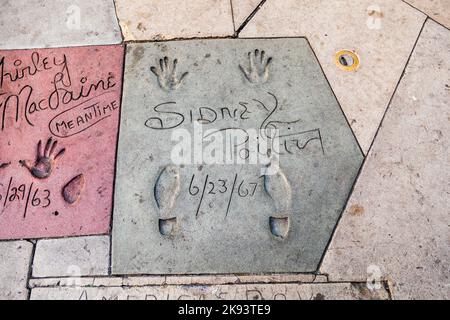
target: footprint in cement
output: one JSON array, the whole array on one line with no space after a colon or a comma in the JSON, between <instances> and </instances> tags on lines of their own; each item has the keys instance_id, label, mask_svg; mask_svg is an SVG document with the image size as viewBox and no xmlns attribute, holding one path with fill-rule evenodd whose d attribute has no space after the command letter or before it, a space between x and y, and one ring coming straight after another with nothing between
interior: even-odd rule
<instances>
[{"instance_id":1,"label":"footprint in cement","mask_svg":"<svg viewBox=\"0 0 450 320\"><path fill-rule=\"evenodd\" d=\"M78 201L84 188L85 183L85 179L83 174L79 174L73 178L63 187L62 194L65 201L70 204L73 204Z\"/></svg>"},{"instance_id":2,"label":"footprint in cement","mask_svg":"<svg viewBox=\"0 0 450 320\"><path fill-rule=\"evenodd\" d=\"M290 218L292 203L292 188L284 172L279 168L277 164L271 163L267 168L266 173L264 176L264 187L266 192L272 200L275 208L275 211L269 219L269 227L272 235L278 239L282 240L286 238L289 232L290 226Z\"/></svg>"},{"instance_id":3,"label":"footprint in cement","mask_svg":"<svg viewBox=\"0 0 450 320\"><path fill-rule=\"evenodd\" d=\"M179 168L175 166L169 165L164 168L158 177L154 189L154 195L159 212L159 230L162 235L167 236L173 235L176 231L177 227L177 217L173 213L173 209L180 192L180 175Z\"/></svg>"}]
</instances>

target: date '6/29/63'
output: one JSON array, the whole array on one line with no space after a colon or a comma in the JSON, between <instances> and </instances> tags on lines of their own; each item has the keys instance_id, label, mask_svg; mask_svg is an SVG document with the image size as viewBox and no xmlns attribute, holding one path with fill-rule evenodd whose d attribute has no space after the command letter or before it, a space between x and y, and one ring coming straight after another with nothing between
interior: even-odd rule
<instances>
[{"instance_id":1,"label":"date '6/29/63'","mask_svg":"<svg viewBox=\"0 0 450 320\"><path fill-rule=\"evenodd\" d=\"M30 207L37 207L46 208L50 206L51 202L51 195L49 189L41 189L34 186L34 183L28 184L17 184L11 176L7 183L7 184L0 183L0 207L5 208L8 204L18 202L26 201L23 213L23 218L26 219L27 212Z\"/></svg>"}]
</instances>

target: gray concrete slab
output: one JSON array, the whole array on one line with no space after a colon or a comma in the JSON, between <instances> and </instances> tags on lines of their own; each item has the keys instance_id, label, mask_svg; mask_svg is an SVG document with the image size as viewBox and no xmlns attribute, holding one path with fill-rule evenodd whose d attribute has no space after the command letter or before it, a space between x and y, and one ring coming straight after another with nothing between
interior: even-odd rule
<instances>
[{"instance_id":1,"label":"gray concrete slab","mask_svg":"<svg viewBox=\"0 0 450 320\"><path fill-rule=\"evenodd\" d=\"M129 45L127 49L124 91L117 165L113 235L113 274L137 274L304 272L315 271L331 233L343 208L363 157L348 125L312 51L305 38L279 39L176 41ZM272 146L270 161L263 147L265 142ZM184 151L184 157L178 156L188 140L192 141ZM177 71L171 71L176 58Z\"/></svg>"}]
</instances>

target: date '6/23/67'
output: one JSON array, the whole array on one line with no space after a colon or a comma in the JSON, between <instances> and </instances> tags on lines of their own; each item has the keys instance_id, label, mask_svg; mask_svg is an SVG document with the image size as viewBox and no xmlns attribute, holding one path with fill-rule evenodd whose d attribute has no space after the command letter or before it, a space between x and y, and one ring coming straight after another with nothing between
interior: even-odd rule
<instances>
[{"instance_id":1,"label":"date '6/23/67'","mask_svg":"<svg viewBox=\"0 0 450 320\"><path fill-rule=\"evenodd\" d=\"M195 173L192 175L189 186L189 194L194 197L200 195L200 200L196 212L196 217L198 217L203 200L205 196L214 196L222 194L229 194L228 202L225 214L225 220L228 215L234 194L241 198L253 197L259 184L259 181L247 181L244 179L239 177L237 173L234 176L233 180L228 179L221 177L216 179L207 174L202 182L198 185L197 185ZM199 187L200 184L203 187ZM262 176L258 178L264 177Z\"/></svg>"}]
</instances>

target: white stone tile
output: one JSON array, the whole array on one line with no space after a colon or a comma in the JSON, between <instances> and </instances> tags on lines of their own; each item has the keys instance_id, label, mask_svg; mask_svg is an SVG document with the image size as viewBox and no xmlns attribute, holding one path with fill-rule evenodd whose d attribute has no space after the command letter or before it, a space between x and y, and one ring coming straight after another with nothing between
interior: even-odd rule
<instances>
[{"instance_id":1,"label":"white stone tile","mask_svg":"<svg viewBox=\"0 0 450 320\"><path fill-rule=\"evenodd\" d=\"M29 286L33 288L38 287L69 286L116 286L137 287L157 285L219 285L234 284L257 283L300 283L327 282L326 276L315 276L311 274L275 274L271 275L226 275L204 276L194 276L190 275L182 276L144 276L106 277L56 278L34 278L30 279Z\"/></svg>"},{"instance_id":2,"label":"white stone tile","mask_svg":"<svg viewBox=\"0 0 450 320\"><path fill-rule=\"evenodd\" d=\"M27 299L28 295L27 280L33 248L33 246L30 242L24 241L7 241L5 242L0 242L0 300L10 300Z\"/></svg>"},{"instance_id":3,"label":"white stone tile","mask_svg":"<svg viewBox=\"0 0 450 320\"><path fill-rule=\"evenodd\" d=\"M314 280L313 282L316 283L324 283L328 282L328 277L325 275L317 275Z\"/></svg>"},{"instance_id":4,"label":"white stone tile","mask_svg":"<svg viewBox=\"0 0 450 320\"><path fill-rule=\"evenodd\" d=\"M450 131L450 31L432 21L428 20L390 107L343 216L324 260L321 271L328 274L330 281L354 281L384 277L392 283L394 299L450 299L450 264L449 238L450 178L449 143Z\"/></svg>"},{"instance_id":5,"label":"white stone tile","mask_svg":"<svg viewBox=\"0 0 450 320\"><path fill-rule=\"evenodd\" d=\"M231 275L226 275L224 276L220 275L214 276L191 276L187 275L185 276L169 276L165 277L164 284L171 285L192 285L223 284L227 284L234 283L238 282L238 277Z\"/></svg>"},{"instance_id":6,"label":"white stone tile","mask_svg":"<svg viewBox=\"0 0 450 320\"><path fill-rule=\"evenodd\" d=\"M133 287L129 288L115 287L95 287L75 288L65 287L43 288L36 288L32 289L31 296L32 300L54 299L73 300L152 300L199 299L216 300L221 299L264 300L302 300L323 299L327 300L346 299L389 299L389 293L383 288L378 290L370 291L365 284L339 283L330 283L326 284L263 284L241 285L222 285L204 286L206 285L195 286Z\"/></svg>"},{"instance_id":7,"label":"white stone tile","mask_svg":"<svg viewBox=\"0 0 450 320\"><path fill-rule=\"evenodd\" d=\"M313 282L315 276L311 274L274 274L272 275L266 275L262 276L256 275L242 275L238 276L239 283L277 283L284 282L282 283L297 282L302 283Z\"/></svg>"},{"instance_id":8,"label":"white stone tile","mask_svg":"<svg viewBox=\"0 0 450 320\"><path fill-rule=\"evenodd\" d=\"M233 12L233 21L234 19L235 30L238 30L239 28L252 13L258 6L262 1L263 0L231 0Z\"/></svg>"},{"instance_id":9,"label":"white stone tile","mask_svg":"<svg viewBox=\"0 0 450 320\"><path fill-rule=\"evenodd\" d=\"M310 274L274 274L272 275L227 275L205 276L167 276L164 283L168 285L198 285L202 284L207 285L222 284L255 283L276 283L301 282L305 283L314 281L314 275Z\"/></svg>"},{"instance_id":10,"label":"white stone tile","mask_svg":"<svg viewBox=\"0 0 450 320\"><path fill-rule=\"evenodd\" d=\"M165 282L165 277L163 276L134 276L132 277L124 277L123 280L123 285L126 286L136 286L136 287L140 286L159 285L163 285Z\"/></svg>"},{"instance_id":11,"label":"white stone tile","mask_svg":"<svg viewBox=\"0 0 450 320\"><path fill-rule=\"evenodd\" d=\"M43 287L68 286L71 287L75 286L78 287L90 286L94 286L94 282L96 278L92 277L73 277L59 278L30 278L28 285L30 288Z\"/></svg>"},{"instance_id":12,"label":"white stone tile","mask_svg":"<svg viewBox=\"0 0 450 320\"><path fill-rule=\"evenodd\" d=\"M113 0L60 0L56 1L36 0L2 0L0 15L0 49L20 49L54 47L112 44L121 43L122 37L116 15Z\"/></svg>"},{"instance_id":13,"label":"white stone tile","mask_svg":"<svg viewBox=\"0 0 450 320\"><path fill-rule=\"evenodd\" d=\"M110 244L109 236L90 236L88 237L82 237L42 240L38 240L33 265L33 277L56 277L67 276L75 278L88 275L108 275Z\"/></svg>"},{"instance_id":14,"label":"white stone tile","mask_svg":"<svg viewBox=\"0 0 450 320\"><path fill-rule=\"evenodd\" d=\"M424 15L402 1L382 0L377 1L367 0L355 1L349 0L337 1L319 0L315 1L301 0L269 1L268 0L242 31L239 37L263 37L306 36L311 44L364 152L368 150L416 40L425 19ZM358 70L350 72L339 69L335 62L335 54L342 49L354 50L359 56L361 62Z\"/></svg>"},{"instance_id":15,"label":"white stone tile","mask_svg":"<svg viewBox=\"0 0 450 320\"><path fill-rule=\"evenodd\" d=\"M450 0L406 0L404 1L425 13L430 17L450 29Z\"/></svg>"},{"instance_id":16,"label":"white stone tile","mask_svg":"<svg viewBox=\"0 0 450 320\"><path fill-rule=\"evenodd\" d=\"M218 36L231 36L234 32L230 0L199 0L195 1L175 0L167 0L163 3L158 0L116 0L116 7L119 20L125 40L157 40L177 38L209 37Z\"/></svg>"},{"instance_id":17,"label":"white stone tile","mask_svg":"<svg viewBox=\"0 0 450 320\"><path fill-rule=\"evenodd\" d=\"M119 277L97 277L95 278L94 279L93 286L104 287L118 286L122 286L123 284L123 278Z\"/></svg>"}]
</instances>

